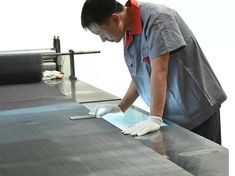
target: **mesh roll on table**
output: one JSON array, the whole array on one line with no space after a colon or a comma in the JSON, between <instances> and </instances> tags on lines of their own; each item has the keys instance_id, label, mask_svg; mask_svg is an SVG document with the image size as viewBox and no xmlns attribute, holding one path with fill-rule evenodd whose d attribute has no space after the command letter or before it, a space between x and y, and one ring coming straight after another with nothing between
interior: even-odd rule
<instances>
[{"instance_id":1,"label":"mesh roll on table","mask_svg":"<svg viewBox=\"0 0 235 176\"><path fill-rule=\"evenodd\" d=\"M8 176L27 176L31 175L58 176L70 176L75 175L88 176L86 175L109 176L113 175L116 176L124 175L133 176L143 175L174 176L187 176L192 174L190 174L152 150L136 141L132 137L122 135L118 129L104 120L95 118L71 121L68 117L77 114L81 115L87 113L89 110L77 103L66 103L64 104L46 106L42 108L35 107L25 111L17 111L12 110L0 112L0 175Z\"/></svg>"},{"instance_id":2,"label":"mesh roll on table","mask_svg":"<svg viewBox=\"0 0 235 176\"><path fill-rule=\"evenodd\" d=\"M25 83L37 82L41 81L42 77L42 62L41 55L39 54L1 54L0 57L0 85L8 84Z\"/></svg>"},{"instance_id":3,"label":"mesh roll on table","mask_svg":"<svg viewBox=\"0 0 235 176\"><path fill-rule=\"evenodd\" d=\"M66 102L71 102L71 98L67 97L60 92L57 86L49 86L42 81L42 58L40 53L10 53L6 54L0 54L0 93L1 91L0 98L0 110L7 110L17 108L32 107L45 105L52 104L56 104Z\"/></svg>"}]
</instances>

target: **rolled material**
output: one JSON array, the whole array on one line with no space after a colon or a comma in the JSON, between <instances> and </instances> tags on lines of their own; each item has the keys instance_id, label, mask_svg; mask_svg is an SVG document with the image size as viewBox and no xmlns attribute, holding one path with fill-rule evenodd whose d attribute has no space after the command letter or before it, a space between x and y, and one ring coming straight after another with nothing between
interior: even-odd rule
<instances>
[{"instance_id":1,"label":"rolled material","mask_svg":"<svg viewBox=\"0 0 235 176\"><path fill-rule=\"evenodd\" d=\"M37 82L41 81L42 77L42 62L41 55L39 54L9 54L7 55L0 55L0 85L8 84L27 83Z\"/></svg>"},{"instance_id":2,"label":"rolled material","mask_svg":"<svg viewBox=\"0 0 235 176\"><path fill-rule=\"evenodd\" d=\"M43 62L42 65L42 69L43 71L48 70L53 71L51 70L56 70L56 63L54 62Z\"/></svg>"}]
</instances>

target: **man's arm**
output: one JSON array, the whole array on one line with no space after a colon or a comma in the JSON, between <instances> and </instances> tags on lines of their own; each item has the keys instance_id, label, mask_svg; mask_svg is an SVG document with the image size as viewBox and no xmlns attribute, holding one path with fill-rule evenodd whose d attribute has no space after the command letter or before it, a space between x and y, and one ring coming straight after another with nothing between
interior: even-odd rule
<instances>
[{"instance_id":1,"label":"man's arm","mask_svg":"<svg viewBox=\"0 0 235 176\"><path fill-rule=\"evenodd\" d=\"M133 103L137 98L139 96L137 90L133 81L134 80L132 80L128 89L125 95L122 99L118 106L119 106L119 107L123 113L124 112L133 104Z\"/></svg>"},{"instance_id":2,"label":"man's arm","mask_svg":"<svg viewBox=\"0 0 235 176\"><path fill-rule=\"evenodd\" d=\"M133 135L137 135L139 136L144 135L147 133L156 131L160 129L160 126L162 122L162 119L164 108L166 96L167 84L168 66L169 58L169 54L165 54L161 56L150 61L151 67L150 90L151 94L150 111L150 115L147 119L140 122L122 131L125 134Z\"/></svg>"},{"instance_id":3,"label":"man's arm","mask_svg":"<svg viewBox=\"0 0 235 176\"><path fill-rule=\"evenodd\" d=\"M138 93L135 86L133 81L131 81L131 83L125 95L121 101L117 106L117 104L113 105L114 104L108 104L100 105L96 107L88 113L91 115L95 115L97 118L101 118L105 115L109 113L116 113L125 112L136 99L138 97Z\"/></svg>"},{"instance_id":4,"label":"man's arm","mask_svg":"<svg viewBox=\"0 0 235 176\"><path fill-rule=\"evenodd\" d=\"M162 55L157 58L153 59L152 58L150 62L151 66L151 80L150 78L151 94L150 112L150 116L157 116L162 117L163 115L164 108L166 96L167 86L168 65L169 59L169 53Z\"/></svg>"}]
</instances>

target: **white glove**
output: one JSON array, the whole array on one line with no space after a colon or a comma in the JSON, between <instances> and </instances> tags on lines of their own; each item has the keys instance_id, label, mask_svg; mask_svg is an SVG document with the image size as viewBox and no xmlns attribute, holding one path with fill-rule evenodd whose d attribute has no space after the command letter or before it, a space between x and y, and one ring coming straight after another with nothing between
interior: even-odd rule
<instances>
[{"instance_id":1,"label":"white glove","mask_svg":"<svg viewBox=\"0 0 235 176\"><path fill-rule=\"evenodd\" d=\"M156 131L160 129L160 126L162 122L162 118L157 116L149 116L147 120L142 121L134 125L129 127L126 129L122 131L122 133L132 135L136 135L141 136L147 134L147 133Z\"/></svg>"},{"instance_id":2,"label":"white glove","mask_svg":"<svg viewBox=\"0 0 235 176\"><path fill-rule=\"evenodd\" d=\"M104 104L106 105L100 105L96 107L88 113L91 115L96 115L97 118L101 118L105 115L109 113L122 113L122 112L118 105Z\"/></svg>"}]
</instances>

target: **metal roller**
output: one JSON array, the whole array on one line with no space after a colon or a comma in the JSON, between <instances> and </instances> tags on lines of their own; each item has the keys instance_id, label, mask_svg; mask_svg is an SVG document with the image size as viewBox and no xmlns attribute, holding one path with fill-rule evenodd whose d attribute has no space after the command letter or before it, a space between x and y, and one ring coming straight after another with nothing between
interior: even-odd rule
<instances>
[{"instance_id":1,"label":"metal roller","mask_svg":"<svg viewBox=\"0 0 235 176\"><path fill-rule=\"evenodd\" d=\"M26 83L37 82L41 81L42 77L42 59L40 54L33 54L29 53L31 54L8 54L0 55L0 85L7 84Z\"/></svg>"},{"instance_id":2,"label":"metal roller","mask_svg":"<svg viewBox=\"0 0 235 176\"><path fill-rule=\"evenodd\" d=\"M42 66L43 71L48 70L56 70L56 63L54 62L44 62L43 61Z\"/></svg>"}]
</instances>

